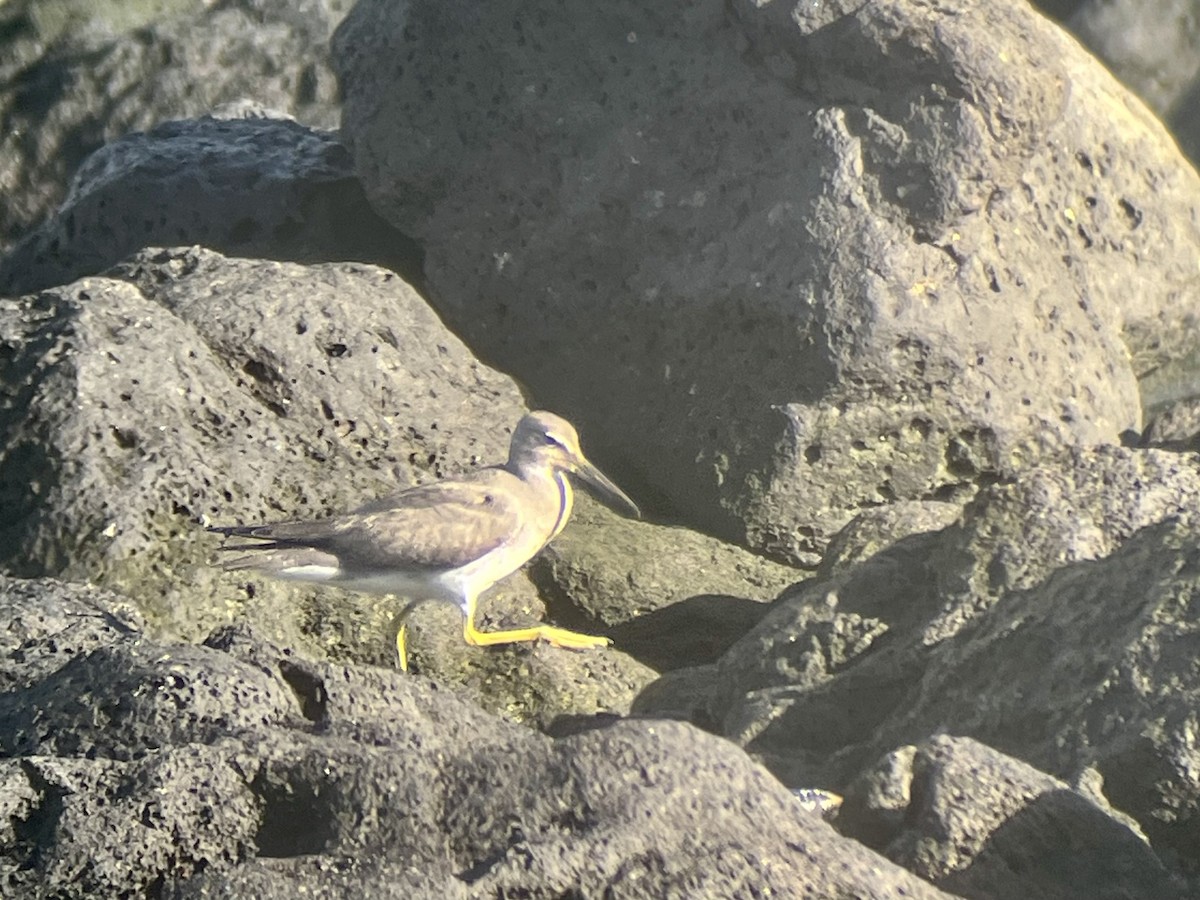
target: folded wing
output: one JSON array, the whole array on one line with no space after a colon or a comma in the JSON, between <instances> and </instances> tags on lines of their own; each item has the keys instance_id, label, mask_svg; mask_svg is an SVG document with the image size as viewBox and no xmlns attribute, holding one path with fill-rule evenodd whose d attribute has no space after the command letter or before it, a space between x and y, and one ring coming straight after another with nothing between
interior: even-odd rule
<instances>
[{"instance_id":1,"label":"folded wing","mask_svg":"<svg viewBox=\"0 0 1200 900\"><path fill-rule=\"evenodd\" d=\"M334 558L342 568L360 571L395 569L448 569L460 567L498 548L519 531L517 511L510 497L482 480L471 482L442 482L414 488L372 503L352 513L314 521L290 521L264 525L211 527L210 531L259 541L227 548L250 552L249 561L260 549L264 555L304 549Z\"/></svg>"}]
</instances>

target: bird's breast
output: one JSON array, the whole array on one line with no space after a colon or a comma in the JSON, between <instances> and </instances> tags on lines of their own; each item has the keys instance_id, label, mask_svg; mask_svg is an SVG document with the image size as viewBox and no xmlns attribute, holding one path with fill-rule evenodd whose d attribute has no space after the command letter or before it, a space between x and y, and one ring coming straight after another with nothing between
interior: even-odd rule
<instances>
[{"instance_id":1,"label":"bird's breast","mask_svg":"<svg viewBox=\"0 0 1200 900\"><path fill-rule=\"evenodd\" d=\"M547 542L557 536L565 527L573 510L574 495L572 487L565 473L557 472L555 476L555 481L558 488L559 500L559 514L552 530L546 540Z\"/></svg>"}]
</instances>

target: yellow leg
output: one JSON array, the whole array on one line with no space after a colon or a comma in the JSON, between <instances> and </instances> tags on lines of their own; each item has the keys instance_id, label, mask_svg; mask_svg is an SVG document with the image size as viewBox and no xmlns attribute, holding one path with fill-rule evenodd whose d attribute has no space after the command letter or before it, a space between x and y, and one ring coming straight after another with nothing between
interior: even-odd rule
<instances>
[{"instance_id":1,"label":"yellow leg","mask_svg":"<svg viewBox=\"0 0 1200 900\"><path fill-rule=\"evenodd\" d=\"M556 647L572 649L585 649L610 645L611 641L606 637L579 633L548 625L543 625L492 632L483 632L476 629L473 623L475 603L468 601L464 627L464 637L467 643L474 646L486 646L543 640ZM399 615L400 622L396 637L396 646L399 666L402 671L408 672L407 625L404 621L412 610L420 601L409 602Z\"/></svg>"},{"instance_id":2,"label":"yellow leg","mask_svg":"<svg viewBox=\"0 0 1200 900\"><path fill-rule=\"evenodd\" d=\"M407 638L407 624L401 623L397 632L396 641L396 645L400 669L406 672L408 671Z\"/></svg>"},{"instance_id":3,"label":"yellow leg","mask_svg":"<svg viewBox=\"0 0 1200 900\"><path fill-rule=\"evenodd\" d=\"M409 600L397 615L396 620L399 624L396 636L396 646L399 666L402 671L408 672L408 654L407 627L406 620L413 610L424 601L420 599Z\"/></svg>"},{"instance_id":4,"label":"yellow leg","mask_svg":"<svg viewBox=\"0 0 1200 900\"><path fill-rule=\"evenodd\" d=\"M482 632L475 628L471 615L467 615L464 627L464 637L467 643L476 646L484 646L544 640L556 647L579 649L606 646L611 643L607 637L583 634L547 625L542 625L525 628L491 632Z\"/></svg>"}]
</instances>

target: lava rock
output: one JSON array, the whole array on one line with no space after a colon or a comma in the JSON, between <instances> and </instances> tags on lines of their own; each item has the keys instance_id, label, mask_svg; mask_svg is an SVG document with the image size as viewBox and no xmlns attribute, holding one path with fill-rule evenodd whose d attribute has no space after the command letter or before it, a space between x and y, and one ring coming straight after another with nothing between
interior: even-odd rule
<instances>
[{"instance_id":1,"label":"lava rock","mask_svg":"<svg viewBox=\"0 0 1200 900\"><path fill-rule=\"evenodd\" d=\"M317 128L336 128L339 114L338 88L329 64L327 38L349 7L347 0L236 0L216 4L202 0L157 0L153 3L132 3L127 0L10 0L0 5L0 110L8 125L0 136L0 183L4 184L6 201L0 208L0 246L11 245L50 214L63 198L72 175L93 151L133 131L144 131L167 121L203 115L251 97L258 107L273 109Z\"/></svg>"},{"instance_id":2,"label":"lava rock","mask_svg":"<svg viewBox=\"0 0 1200 900\"><path fill-rule=\"evenodd\" d=\"M489 896L579 891L587 895L684 896L947 896L832 829L737 747L682 723L647 721L604 722L557 741L492 716L435 684L390 671L301 661L242 628L219 631L203 648L154 642L134 631L97 638L91 651L6 697L0 716L0 778L5 816L0 821L0 883L6 896L81 897L132 891L179 897L211 896L252 887L271 897L297 885L364 896L383 885L382 896ZM71 587L47 584L53 616L70 604ZM54 634L47 632L24 651L55 657ZM83 587L75 613L93 615L94 592Z\"/></svg>"},{"instance_id":3,"label":"lava rock","mask_svg":"<svg viewBox=\"0 0 1200 900\"><path fill-rule=\"evenodd\" d=\"M941 735L913 747L900 748L854 782L837 821L840 829L861 839L942 888L962 897L1089 898L1182 898L1185 884L1170 875L1139 832L1085 795L1034 768L972 740Z\"/></svg>"},{"instance_id":4,"label":"lava rock","mask_svg":"<svg viewBox=\"0 0 1200 900\"><path fill-rule=\"evenodd\" d=\"M145 247L199 244L231 255L301 262L357 261L376 263L410 274L417 270L418 250L369 209L347 152L334 137L271 114L244 112L237 117L212 117L164 123L149 130L124 136L92 153L75 174L70 193L58 210L0 259L0 294L28 293L100 273Z\"/></svg>"},{"instance_id":5,"label":"lava rock","mask_svg":"<svg viewBox=\"0 0 1200 900\"><path fill-rule=\"evenodd\" d=\"M962 501L983 484L1066 446L1112 442L1141 423L1135 378L1187 353L1195 306L1174 287L1193 278L1200 182L1160 124L1068 36L1022 4L965 4L952 9L909 3L613 5L551 4L541 16L516 0L470 11L443 3L364 0L334 34L334 59L345 89L343 133L373 206L423 247L430 300L465 339L595 436L594 455L623 482L655 500L649 511L792 563L815 565L831 536L860 511L899 500Z\"/></svg>"}]
</instances>

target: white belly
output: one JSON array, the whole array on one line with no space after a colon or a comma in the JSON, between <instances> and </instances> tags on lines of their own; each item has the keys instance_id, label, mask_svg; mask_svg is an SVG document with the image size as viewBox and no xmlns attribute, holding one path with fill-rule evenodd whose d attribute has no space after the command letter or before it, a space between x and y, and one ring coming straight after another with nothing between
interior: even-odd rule
<instances>
[{"instance_id":1,"label":"white belly","mask_svg":"<svg viewBox=\"0 0 1200 900\"><path fill-rule=\"evenodd\" d=\"M310 565L288 567L271 573L276 577L296 581L326 584L358 592L379 595L393 595L413 600L435 600L453 603L466 612L468 603L497 581L508 575L512 571L495 571L497 567L490 554L465 566L453 570L415 573L397 570L389 571L348 573L336 566Z\"/></svg>"}]
</instances>

